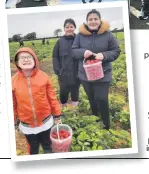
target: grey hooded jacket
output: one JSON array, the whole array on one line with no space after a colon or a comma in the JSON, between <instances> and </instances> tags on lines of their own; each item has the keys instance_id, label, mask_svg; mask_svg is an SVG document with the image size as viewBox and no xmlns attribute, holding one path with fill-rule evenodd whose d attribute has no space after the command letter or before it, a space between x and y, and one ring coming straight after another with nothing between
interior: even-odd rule
<instances>
[{"instance_id":1,"label":"grey hooded jacket","mask_svg":"<svg viewBox=\"0 0 149 174\"><path fill-rule=\"evenodd\" d=\"M88 81L86 75L83 65L84 56L84 52L87 50L89 50L93 52L94 53L101 53L104 55L104 59L102 60L102 64L104 73L104 77L97 81L104 82L110 82L112 79L112 67L111 62L115 60L119 57L120 53L120 49L117 41L110 31L109 30L109 25L106 21L102 21L101 26L98 32L94 32L92 33L88 31L85 25L86 24L81 25L79 29L79 32L76 37L73 43L72 47L74 52L75 58L75 59L79 60L79 62L78 75L81 80Z\"/></svg>"}]
</instances>

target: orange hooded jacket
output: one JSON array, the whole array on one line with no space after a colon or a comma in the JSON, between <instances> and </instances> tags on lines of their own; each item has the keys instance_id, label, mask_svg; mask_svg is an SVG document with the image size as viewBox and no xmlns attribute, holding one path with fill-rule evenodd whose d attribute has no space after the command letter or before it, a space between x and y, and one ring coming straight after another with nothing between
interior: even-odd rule
<instances>
[{"instance_id":1,"label":"orange hooded jacket","mask_svg":"<svg viewBox=\"0 0 149 174\"><path fill-rule=\"evenodd\" d=\"M35 62L35 67L32 71L31 75L27 78L22 71L22 70L17 67L18 72L12 77L12 88L13 98L14 118L16 122L16 117L21 121L30 125L30 127L35 127L39 126L43 124L43 120L51 114L55 116L59 116L61 113L61 106L59 102L56 97L56 94L49 78L47 74L40 70L39 70L38 66L39 64L38 59L35 53L32 49L28 48L22 48L17 51L17 52L15 56L15 63L18 53L23 52L27 52L31 54L34 58Z\"/></svg>"}]
</instances>

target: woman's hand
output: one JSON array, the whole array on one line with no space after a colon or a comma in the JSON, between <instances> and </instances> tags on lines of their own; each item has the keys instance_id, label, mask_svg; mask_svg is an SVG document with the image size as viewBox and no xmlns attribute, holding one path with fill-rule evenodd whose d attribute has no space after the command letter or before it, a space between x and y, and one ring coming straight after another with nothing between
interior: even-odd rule
<instances>
[{"instance_id":1,"label":"woman's hand","mask_svg":"<svg viewBox=\"0 0 149 174\"><path fill-rule=\"evenodd\" d=\"M104 58L103 54L101 53L96 53L98 54L93 54L95 57L95 59L100 60L102 61Z\"/></svg>"},{"instance_id":2,"label":"woman's hand","mask_svg":"<svg viewBox=\"0 0 149 174\"><path fill-rule=\"evenodd\" d=\"M84 53L84 57L85 59L91 56L92 55L94 54L89 50L86 50Z\"/></svg>"}]
</instances>

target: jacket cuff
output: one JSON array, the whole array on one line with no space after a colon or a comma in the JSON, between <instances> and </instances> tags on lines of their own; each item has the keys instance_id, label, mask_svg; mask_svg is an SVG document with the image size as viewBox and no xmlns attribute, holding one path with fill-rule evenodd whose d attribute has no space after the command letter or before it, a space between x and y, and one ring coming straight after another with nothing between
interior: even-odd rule
<instances>
[{"instance_id":1,"label":"jacket cuff","mask_svg":"<svg viewBox=\"0 0 149 174\"><path fill-rule=\"evenodd\" d=\"M54 117L54 119L60 119L62 115L53 115Z\"/></svg>"},{"instance_id":2,"label":"jacket cuff","mask_svg":"<svg viewBox=\"0 0 149 174\"><path fill-rule=\"evenodd\" d=\"M54 118L58 118L62 116L61 114L59 115L54 115L53 114Z\"/></svg>"}]
</instances>

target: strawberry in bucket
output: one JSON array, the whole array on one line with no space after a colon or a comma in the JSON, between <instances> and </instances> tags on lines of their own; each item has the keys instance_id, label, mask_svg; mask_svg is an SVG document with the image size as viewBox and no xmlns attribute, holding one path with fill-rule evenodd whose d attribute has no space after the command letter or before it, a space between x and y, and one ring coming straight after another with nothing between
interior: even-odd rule
<instances>
[{"instance_id":1,"label":"strawberry in bucket","mask_svg":"<svg viewBox=\"0 0 149 174\"><path fill-rule=\"evenodd\" d=\"M69 137L70 135L71 134L67 131L63 129L62 129L59 131L60 139L64 139ZM52 136L53 138L58 139L58 133L55 131L53 131Z\"/></svg>"}]
</instances>

